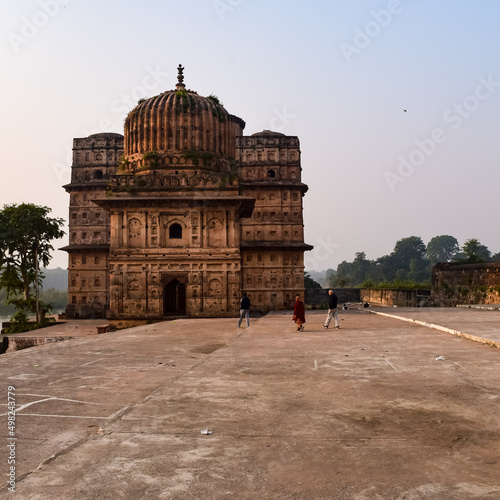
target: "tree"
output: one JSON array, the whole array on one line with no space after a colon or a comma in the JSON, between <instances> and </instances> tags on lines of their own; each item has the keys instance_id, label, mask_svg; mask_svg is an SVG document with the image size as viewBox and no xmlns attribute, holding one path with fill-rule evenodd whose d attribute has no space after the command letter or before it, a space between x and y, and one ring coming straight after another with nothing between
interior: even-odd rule
<instances>
[{"instance_id":1,"label":"tree","mask_svg":"<svg viewBox=\"0 0 500 500\"><path fill-rule=\"evenodd\" d=\"M337 267L337 271L334 275L330 275L329 284L330 288L338 288L336 287L342 288L346 287L350 282L350 274L352 270L352 264L346 261L342 261Z\"/></svg>"},{"instance_id":2,"label":"tree","mask_svg":"<svg viewBox=\"0 0 500 500\"><path fill-rule=\"evenodd\" d=\"M349 284L350 282L348 277L338 277L337 280L337 286L340 288L346 288Z\"/></svg>"},{"instance_id":3,"label":"tree","mask_svg":"<svg viewBox=\"0 0 500 500\"><path fill-rule=\"evenodd\" d=\"M409 270L412 259L415 259L417 262L425 260L426 246L420 237L412 236L397 241L393 253L394 258L397 264L399 269Z\"/></svg>"},{"instance_id":4,"label":"tree","mask_svg":"<svg viewBox=\"0 0 500 500\"><path fill-rule=\"evenodd\" d=\"M381 257L380 257L375 261L374 265L370 274L370 279L376 282L386 281L390 281L394 279L395 273L393 259L392 255L386 255Z\"/></svg>"},{"instance_id":5,"label":"tree","mask_svg":"<svg viewBox=\"0 0 500 500\"><path fill-rule=\"evenodd\" d=\"M489 261L490 259L491 252L475 238L466 240L466 241L462 247L462 251L465 257L467 262L472 263L477 263Z\"/></svg>"},{"instance_id":6,"label":"tree","mask_svg":"<svg viewBox=\"0 0 500 500\"><path fill-rule=\"evenodd\" d=\"M49 241L63 237L64 233L61 229L64 223L63 219L47 217L52 209L45 207L24 203L19 205L15 204L5 206L0 212L0 288L5 288L9 302L14 303L21 309L30 310L37 313L37 322L39 322L38 309L32 298L32 290L34 286L38 299L38 289L44 276L39 271L40 263L46 268L51 258L50 252L54 250ZM20 293L24 297L21 301L15 300Z\"/></svg>"},{"instance_id":7,"label":"tree","mask_svg":"<svg viewBox=\"0 0 500 500\"><path fill-rule=\"evenodd\" d=\"M457 239L452 236L446 235L440 235L432 238L427 245L426 250L426 255L432 265L434 265L439 262L450 262L457 256L460 250Z\"/></svg>"},{"instance_id":8,"label":"tree","mask_svg":"<svg viewBox=\"0 0 500 500\"><path fill-rule=\"evenodd\" d=\"M326 271L325 276L326 280L329 282L332 277L336 274L336 270L334 270L330 268L329 267Z\"/></svg>"},{"instance_id":9,"label":"tree","mask_svg":"<svg viewBox=\"0 0 500 500\"><path fill-rule=\"evenodd\" d=\"M500 252L497 253L492 255L490 259L491 259L492 262L500 262Z\"/></svg>"},{"instance_id":10,"label":"tree","mask_svg":"<svg viewBox=\"0 0 500 500\"><path fill-rule=\"evenodd\" d=\"M365 281L368 277L370 270L371 266L371 262L366 259L366 254L363 252L356 252L354 262L353 260L350 276L350 281L354 286L359 285Z\"/></svg>"},{"instance_id":11,"label":"tree","mask_svg":"<svg viewBox=\"0 0 500 500\"><path fill-rule=\"evenodd\" d=\"M401 280L409 278L420 280L427 278L428 270L428 261L425 256L426 254L426 247L421 238L414 236L400 239L396 244L393 252L391 255L395 271L395 275L389 279L397 278Z\"/></svg>"},{"instance_id":12,"label":"tree","mask_svg":"<svg viewBox=\"0 0 500 500\"><path fill-rule=\"evenodd\" d=\"M308 272L304 272L304 284L306 289L320 289L322 288L320 284L313 279Z\"/></svg>"}]
</instances>

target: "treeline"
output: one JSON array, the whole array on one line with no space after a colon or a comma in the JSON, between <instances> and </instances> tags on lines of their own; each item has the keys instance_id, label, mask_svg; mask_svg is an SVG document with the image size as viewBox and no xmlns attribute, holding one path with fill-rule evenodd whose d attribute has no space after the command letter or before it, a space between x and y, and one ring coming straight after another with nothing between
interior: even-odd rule
<instances>
[{"instance_id":1,"label":"treeline","mask_svg":"<svg viewBox=\"0 0 500 500\"><path fill-rule=\"evenodd\" d=\"M373 260L367 260L365 252L357 252L352 262L342 261L335 270L329 269L326 276L329 286L337 288L354 287L371 288L375 287L418 288L430 287L432 267L439 262L452 262L477 263L495 261L500 261L500 252L493 255L489 250L476 239L468 239L461 248L456 238L448 235L442 235L432 238L426 246L420 237L412 236L399 240L396 244L392 253Z\"/></svg>"},{"instance_id":2,"label":"treeline","mask_svg":"<svg viewBox=\"0 0 500 500\"><path fill-rule=\"evenodd\" d=\"M40 289L40 298L43 302L52 306L52 311L55 313L64 311L67 301L67 280L68 273L66 269L57 268L55 269L41 269L43 288ZM7 306L6 289L0 289L0 317L6 318L11 316L16 312L16 307L12 304Z\"/></svg>"},{"instance_id":3,"label":"treeline","mask_svg":"<svg viewBox=\"0 0 500 500\"><path fill-rule=\"evenodd\" d=\"M52 306L52 312L54 313L63 312L67 304L67 300L68 296L66 291L51 288L46 290L42 290L40 294L40 300L45 304ZM6 291L4 289L0 289L0 317L6 318L11 316L16 312L16 308L13 304L7 305Z\"/></svg>"}]
</instances>

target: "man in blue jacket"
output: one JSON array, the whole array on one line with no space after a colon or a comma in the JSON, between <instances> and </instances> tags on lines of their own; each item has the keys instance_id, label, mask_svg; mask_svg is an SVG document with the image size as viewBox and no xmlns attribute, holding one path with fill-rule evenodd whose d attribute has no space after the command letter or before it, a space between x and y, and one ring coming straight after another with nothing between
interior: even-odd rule
<instances>
[{"instance_id":1,"label":"man in blue jacket","mask_svg":"<svg viewBox=\"0 0 500 500\"><path fill-rule=\"evenodd\" d=\"M337 303L338 299L333 290L329 290L328 304L329 306L328 315L325 322L323 326L324 328L328 328L333 317L335 321L335 328L340 328L337 313Z\"/></svg>"},{"instance_id":2,"label":"man in blue jacket","mask_svg":"<svg viewBox=\"0 0 500 500\"><path fill-rule=\"evenodd\" d=\"M249 317L250 301L248 297L247 296L246 292L243 292L243 296L240 302L240 317L237 326L239 328L244 317L246 317L247 329L250 325L249 324Z\"/></svg>"}]
</instances>

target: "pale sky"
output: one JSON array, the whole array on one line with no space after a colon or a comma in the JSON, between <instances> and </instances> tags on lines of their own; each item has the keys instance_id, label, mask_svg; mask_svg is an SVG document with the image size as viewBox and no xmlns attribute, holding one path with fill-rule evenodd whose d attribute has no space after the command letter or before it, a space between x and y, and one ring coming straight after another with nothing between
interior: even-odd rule
<instances>
[{"instance_id":1,"label":"pale sky","mask_svg":"<svg viewBox=\"0 0 500 500\"><path fill-rule=\"evenodd\" d=\"M27 202L52 207L52 216L68 219L69 195L60 187L70 181L72 138L107 131L123 133L123 120L140 98L175 88L177 64L183 63L186 86L202 95L216 94L229 112L246 120L245 135L270 128L301 139L303 181L310 186L304 200L305 240L316 248L306 254L306 269L334 268L343 260L353 261L355 252L364 251L371 260L391 252L397 239L420 235L426 244L434 235L454 235L462 245L467 238L477 238L494 253L500 251L497 209L500 165L500 2L496 0L251 0L43 0L3 1L0 23L0 55L2 60L0 138L3 178L0 187L0 205ZM56 251L50 267L67 267L67 253ZM67 237L54 243L55 248L67 245Z\"/></svg>"}]
</instances>

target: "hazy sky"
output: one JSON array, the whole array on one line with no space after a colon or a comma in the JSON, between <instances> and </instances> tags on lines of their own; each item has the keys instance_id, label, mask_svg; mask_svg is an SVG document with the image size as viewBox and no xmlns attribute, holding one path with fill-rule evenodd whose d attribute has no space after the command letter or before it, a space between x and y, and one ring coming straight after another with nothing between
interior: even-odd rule
<instances>
[{"instance_id":1,"label":"hazy sky","mask_svg":"<svg viewBox=\"0 0 500 500\"><path fill-rule=\"evenodd\" d=\"M0 100L0 140L3 178L0 187L0 204L28 202L51 207L53 216L68 218L69 195L60 187L70 181L72 138L107 131L123 133L123 119L139 98L175 88L177 64L185 65L185 84L202 95L217 94L228 111L246 120L246 135L270 128L300 138L304 181L310 186L304 200L305 240L317 248L306 256L306 268L320 270L354 258L355 252L365 251L370 260L391 252L397 240L415 234L427 243L434 235L453 234L461 243L475 236L494 253L500 251L498 216L500 149L500 1L492 0L185 0L181 2L166 0L28 0L2 2L0 49L2 68ZM49 267L67 267L67 253L57 251ZM54 243L57 248L67 244L67 237Z\"/></svg>"}]
</instances>

